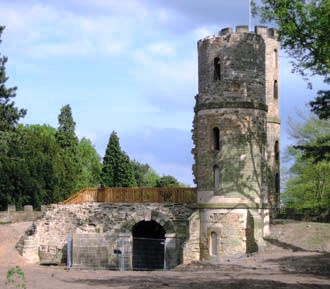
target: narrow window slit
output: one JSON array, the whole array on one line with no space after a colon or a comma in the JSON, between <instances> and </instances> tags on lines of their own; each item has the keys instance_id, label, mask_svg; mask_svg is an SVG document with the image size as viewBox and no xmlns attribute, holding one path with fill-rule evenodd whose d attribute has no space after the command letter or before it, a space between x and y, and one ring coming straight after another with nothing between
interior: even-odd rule
<instances>
[{"instance_id":1,"label":"narrow window slit","mask_svg":"<svg viewBox=\"0 0 330 289\"><path fill-rule=\"evenodd\" d=\"M219 58L217 56L214 60L214 79L215 81L220 80L221 80L221 63Z\"/></svg>"},{"instance_id":2,"label":"narrow window slit","mask_svg":"<svg viewBox=\"0 0 330 289\"><path fill-rule=\"evenodd\" d=\"M274 95L274 99L277 99L278 97L278 83L276 79L274 82L274 89L273 87L274 93L273 91Z\"/></svg>"},{"instance_id":3,"label":"narrow window slit","mask_svg":"<svg viewBox=\"0 0 330 289\"><path fill-rule=\"evenodd\" d=\"M215 127L213 129L213 146L214 150L219 150L220 148L220 133L219 128Z\"/></svg>"},{"instance_id":4,"label":"narrow window slit","mask_svg":"<svg viewBox=\"0 0 330 289\"><path fill-rule=\"evenodd\" d=\"M214 166L214 184L215 190L219 190L220 188L220 171L218 166Z\"/></svg>"}]
</instances>

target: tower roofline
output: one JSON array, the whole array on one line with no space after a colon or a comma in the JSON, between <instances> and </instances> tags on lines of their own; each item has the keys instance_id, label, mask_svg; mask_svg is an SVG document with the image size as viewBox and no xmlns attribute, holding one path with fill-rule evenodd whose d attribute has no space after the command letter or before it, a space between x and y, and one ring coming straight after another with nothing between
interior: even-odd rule
<instances>
[{"instance_id":1,"label":"tower roofline","mask_svg":"<svg viewBox=\"0 0 330 289\"><path fill-rule=\"evenodd\" d=\"M218 36L212 35L208 36L203 39L200 39L198 42L214 38L219 37L227 36L234 33L250 33L259 35L263 37L264 38L271 38L277 40L278 38L278 34L277 29L273 28L268 28L267 26L257 25L255 26L254 31L249 31L249 29L248 25L237 25L234 31L232 27L228 27L224 28L219 31Z\"/></svg>"}]
</instances>

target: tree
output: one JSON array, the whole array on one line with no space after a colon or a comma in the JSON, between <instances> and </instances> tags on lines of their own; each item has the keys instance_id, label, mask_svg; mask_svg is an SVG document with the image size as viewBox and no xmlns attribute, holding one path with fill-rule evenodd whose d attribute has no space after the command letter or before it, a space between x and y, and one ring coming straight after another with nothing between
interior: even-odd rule
<instances>
[{"instance_id":1,"label":"tree","mask_svg":"<svg viewBox=\"0 0 330 289\"><path fill-rule=\"evenodd\" d=\"M6 75L5 65L8 59L7 57L3 56L0 59L0 131L4 131L13 130L17 126L18 120L26 115L26 109L19 109L13 105L16 105L12 100L16 95L17 87L7 88L6 89L5 84L8 79ZM3 31L5 27L0 25L0 44L1 42L1 36Z\"/></svg>"},{"instance_id":2,"label":"tree","mask_svg":"<svg viewBox=\"0 0 330 289\"><path fill-rule=\"evenodd\" d=\"M311 71L312 75L320 75L324 77L325 81L329 82L330 62L330 0L261 0L263 6L257 6L254 0L252 3L253 16L259 15L262 22L273 22L277 25L279 37L282 46L286 51L295 61L292 62L294 70L304 76L306 76L306 69Z\"/></svg>"},{"instance_id":3,"label":"tree","mask_svg":"<svg viewBox=\"0 0 330 289\"><path fill-rule=\"evenodd\" d=\"M119 143L119 139L116 133L116 132L113 131L110 136L109 140L103 160L102 175L102 185L105 186L110 187L114 187L115 181L115 169L118 165L120 158L121 151Z\"/></svg>"},{"instance_id":4,"label":"tree","mask_svg":"<svg viewBox=\"0 0 330 289\"><path fill-rule=\"evenodd\" d=\"M160 179L160 176L147 164L142 164L135 160L131 162L131 164L133 168L135 179L138 187L155 187L158 179Z\"/></svg>"},{"instance_id":5,"label":"tree","mask_svg":"<svg viewBox=\"0 0 330 289\"><path fill-rule=\"evenodd\" d=\"M167 175L169 176L163 176L158 180L156 182L156 187L178 187L182 186L177 180L175 177L171 176Z\"/></svg>"},{"instance_id":6,"label":"tree","mask_svg":"<svg viewBox=\"0 0 330 289\"><path fill-rule=\"evenodd\" d=\"M134 176L134 172L129 158L127 154L124 152L122 152L120 157L120 161L116 170L115 186L118 187L136 187L136 181Z\"/></svg>"},{"instance_id":7,"label":"tree","mask_svg":"<svg viewBox=\"0 0 330 289\"><path fill-rule=\"evenodd\" d=\"M133 169L128 157L120 148L119 139L115 131L113 131L110 136L105 155L103 159L102 178L102 185L109 187L131 187L136 185Z\"/></svg>"},{"instance_id":8,"label":"tree","mask_svg":"<svg viewBox=\"0 0 330 289\"><path fill-rule=\"evenodd\" d=\"M81 165L82 169L77 186L77 189L92 187L98 187L101 183L101 172L102 170L101 159L92 144L90 140L86 138L82 138L79 143L78 147L79 151L79 161Z\"/></svg>"},{"instance_id":9,"label":"tree","mask_svg":"<svg viewBox=\"0 0 330 289\"><path fill-rule=\"evenodd\" d=\"M69 196L79 190L78 183L82 168L79 159L78 139L75 133L75 126L76 124L73 119L70 105L66 105L61 108L60 113L58 117L59 126L57 130L56 137L57 141L62 149L61 151L63 163L63 168L61 171L61 176L60 180L62 182L60 186L62 190L61 195L62 200L66 199Z\"/></svg>"},{"instance_id":10,"label":"tree","mask_svg":"<svg viewBox=\"0 0 330 289\"><path fill-rule=\"evenodd\" d=\"M36 208L40 208L41 204L47 204L57 202L63 200L60 177L63 169L63 161L60 147L55 138L56 130L50 126L30 125L18 125L15 132L19 137L20 141L11 140L7 154L0 159L0 167L1 171L0 178L0 208L5 210L8 204L14 204L19 208L27 204L32 205Z\"/></svg>"},{"instance_id":11,"label":"tree","mask_svg":"<svg viewBox=\"0 0 330 289\"><path fill-rule=\"evenodd\" d=\"M319 92L318 90L318 95L315 100L316 101L312 101L309 103L311 107L311 111L315 113L319 118L320 119L329 119L330 117L330 91L328 91L320 90Z\"/></svg>"},{"instance_id":12,"label":"tree","mask_svg":"<svg viewBox=\"0 0 330 289\"><path fill-rule=\"evenodd\" d=\"M291 124L291 129L290 134L296 141L296 145L289 147L290 162L292 159L294 162L289 171L289 178L284 192L281 197L285 206L296 208L330 208L330 181L329 177L330 173L330 120L320 120L314 117L310 117L301 124ZM312 150L305 149L325 146L320 140L325 136L328 138L327 144L329 149L323 149L324 153L324 157L319 160L319 154L314 154Z\"/></svg>"},{"instance_id":13,"label":"tree","mask_svg":"<svg viewBox=\"0 0 330 289\"><path fill-rule=\"evenodd\" d=\"M57 133L57 139L62 148L65 149L71 150L73 151L77 149L78 143L78 139L75 134L75 126L76 124L73 119L70 105L69 104L62 107L59 115L58 118L59 125Z\"/></svg>"}]
</instances>

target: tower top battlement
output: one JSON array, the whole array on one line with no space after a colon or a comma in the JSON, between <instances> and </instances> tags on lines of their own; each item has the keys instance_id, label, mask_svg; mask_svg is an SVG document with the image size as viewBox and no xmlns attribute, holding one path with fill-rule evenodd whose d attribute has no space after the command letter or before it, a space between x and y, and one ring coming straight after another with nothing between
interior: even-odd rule
<instances>
[{"instance_id":1,"label":"tower top battlement","mask_svg":"<svg viewBox=\"0 0 330 289\"><path fill-rule=\"evenodd\" d=\"M249 27L246 25L237 25L235 28L235 32L232 27L228 27L224 28L219 31L218 36L213 35L205 37L205 38L198 41L199 43L206 40L214 39L218 37L225 37L231 34L244 33L249 33L259 35L263 37L264 38L270 38L276 40L278 40L278 34L277 29L273 28L269 28L266 26L261 26L259 25L255 26L255 27L254 31L249 31Z\"/></svg>"}]
</instances>

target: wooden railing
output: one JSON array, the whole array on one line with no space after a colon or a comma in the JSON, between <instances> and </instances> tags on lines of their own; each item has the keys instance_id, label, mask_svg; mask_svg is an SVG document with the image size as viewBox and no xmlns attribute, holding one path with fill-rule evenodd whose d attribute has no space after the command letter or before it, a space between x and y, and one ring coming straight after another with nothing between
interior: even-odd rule
<instances>
[{"instance_id":1,"label":"wooden railing","mask_svg":"<svg viewBox=\"0 0 330 289\"><path fill-rule=\"evenodd\" d=\"M192 203L196 202L196 188L88 188L81 190L77 193L73 195L66 200L59 204L80 204L88 202L95 202L118 203L164 203L168 202L173 203Z\"/></svg>"}]
</instances>

